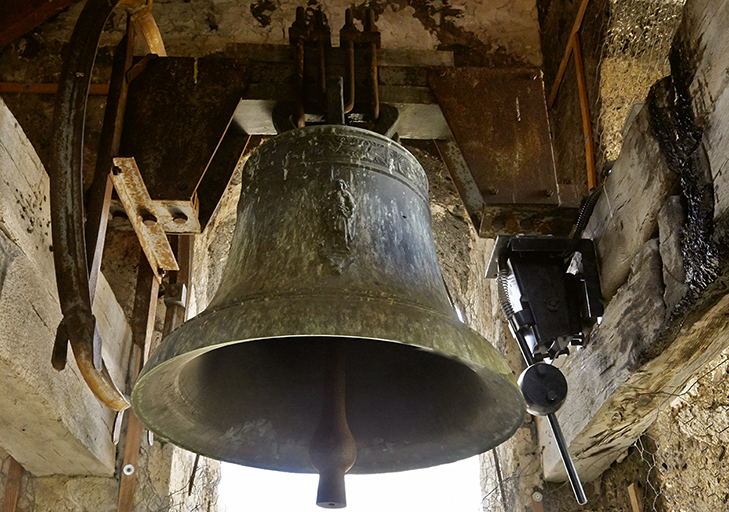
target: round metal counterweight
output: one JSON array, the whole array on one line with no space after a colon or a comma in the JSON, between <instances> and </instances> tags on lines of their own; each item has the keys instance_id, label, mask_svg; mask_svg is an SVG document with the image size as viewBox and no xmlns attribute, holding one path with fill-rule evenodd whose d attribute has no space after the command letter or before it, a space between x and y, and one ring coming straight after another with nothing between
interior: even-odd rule
<instances>
[{"instance_id":1,"label":"round metal counterweight","mask_svg":"<svg viewBox=\"0 0 729 512\"><path fill-rule=\"evenodd\" d=\"M551 413L555 413L563 404L566 398L568 389L566 380L560 369L545 363L538 363L528 367L520 376L518 382L524 396L528 412L533 415L540 416L545 416Z\"/></svg>"}]
</instances>

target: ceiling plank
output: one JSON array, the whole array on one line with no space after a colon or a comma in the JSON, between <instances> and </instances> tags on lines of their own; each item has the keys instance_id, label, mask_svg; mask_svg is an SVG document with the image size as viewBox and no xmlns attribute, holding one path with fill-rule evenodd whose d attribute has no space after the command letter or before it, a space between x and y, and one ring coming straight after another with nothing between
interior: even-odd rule
<instances>
[{"instance_id":1,"label":"ceiling plank","mask_svg":"<svg viewBox=\"0 0 729 512\"><path fill-rule=\"evenodd\" d=\"M29 0L22 2L15 0L0 0L0 48L2 48L30 31L49 18L72 4L74 0Z\"/></svg>"}]
</instances>

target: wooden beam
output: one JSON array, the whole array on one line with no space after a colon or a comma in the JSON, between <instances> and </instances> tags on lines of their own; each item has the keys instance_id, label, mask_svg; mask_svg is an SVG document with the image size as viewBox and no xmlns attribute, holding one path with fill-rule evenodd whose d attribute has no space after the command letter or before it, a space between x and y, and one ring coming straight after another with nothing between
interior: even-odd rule
<instances>
[{"instance_id":1,"label":"wooden beam","mask_svg":"<svg viewBox=\"0 0 729 512\"><path fill-rule=\"evenodd\" d=\"M21 480L22 478L23 468L11 455L6 483L4 499L2 505L2 512L15 512L20 489Z\"/></svg>"},{"instance_id":2,"label":"wooden beam","mask_svg":"<svg viewBox=\"0 0 729 512\"><path fill-rule=\"evenodd\" d=\"M531 498L531 512L544 512L543 497L541 493L535 491ZM539 499L535 499L535 494L536 496Z\"/></svg>"},{"instance_id":3,"label":"wooden beam","mask_svg":"<svg viewBox=\"0 0 729 512\"><path fill-rule=\"evenodd\" d=\"M574 23L568 41L562 60L558 69L557 75L550 91L550 94L547 103L548 108L551 108L555 100L569 60L573 50L573 36L579 32L589 1L590 0L582 0Z\"/></svg>"},{"instance_id":4,"label":"wooden beam","mask_svg":"<svg viewBox=\"0 0 729 512\"><path fill-rule=\"evenodd\" d=\"M0 82L0 93L19 93L42 94L56 94L58 87L58 83L38 83L26 84L14 82ZM109 84L90 84L89 95L107 95L109 90Z\"/></svg>"},{"instance_id":5,"label":"wooden beam","mask_svg":"<svg viewBox=\"0 0 729 512\"><path fill-rule=\"evenodd\" d=\"M0 49L26 34L52 16L71 5L72 0L27 0L23 1L13 0L0 0Z\"/></svg>"},{"instance_id":6,"label":"wooden beam","mask_svg":"<svg viewBox=\"0 0 729 512\"><path fill-rule=\"evenodd\" d=\"M594 154L594 143L591 122L584 67L581 52L579 36L576 31L573 35L572 45L573 49L576 72L583 125L588 187L590 190L596 187L595 159Z\"/></svg>"}]
</instances>

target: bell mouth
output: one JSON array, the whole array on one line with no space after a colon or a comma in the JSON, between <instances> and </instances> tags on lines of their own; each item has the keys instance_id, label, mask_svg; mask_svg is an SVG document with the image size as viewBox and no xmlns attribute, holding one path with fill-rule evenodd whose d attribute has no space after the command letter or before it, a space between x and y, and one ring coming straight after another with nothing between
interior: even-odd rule
<instances>
[{"instance_id":1,"label":"bell mouth","mask_svg":"<svg viewBox=\"0 0 729 512\"><path fill-rule=\"evenodd\" d=\"M265 469L307 473L316 472L309 460L309 446L320 418L328 347L335 341L344 358L346 417L357 447L357 459L350 473L376 473L409 470L452 462L486 451L510 437L524 420L523 400L517 388L508 380L492 371L464 360L406 344L354 337L290 336L229 343L210 350L188 353L164 362L142 376L132 392L135 414L159 436L180 446L212 458Z\"/></svg>"}]
</instances>

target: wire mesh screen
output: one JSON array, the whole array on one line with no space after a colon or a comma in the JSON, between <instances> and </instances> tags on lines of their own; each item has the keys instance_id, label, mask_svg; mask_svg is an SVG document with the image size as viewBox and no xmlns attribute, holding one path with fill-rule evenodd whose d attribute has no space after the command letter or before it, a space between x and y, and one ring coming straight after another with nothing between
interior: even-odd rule
<instances>
[{"instance_id":1,"label":"wire mesh screen","mask_svg":"<svg viewBox=\"0 0 729 512\"><path fill-rule=\"evenodd\" d=\"M134 512L217 512L218 488L220 477L220 462L203 457L196 458L194 454L170 445L156 449L154 458L148 456L152 448L143 443L140 462L137 467L137 477L135 495Z\"/></svg>"},{"instance_id":2,"label":"wire mesh screen","mask_svg":"<svg viewBox=\"0 0 729 512\"><path fill-rule=\"evenodd\" d=\"M601 51L599 81L600 98L594 98L595 109L599 107L597 120L593 117L593 125L597 127L597 137L604 155L598 155L598 161L607 162L615 160L619 154L623 138L621 132L627 120L633 104L644 100L653 84L658 80L670 74L669 55L672 40L680 22L682 10L685 0L611 0L608 27Z\"/></svg>"},{"instance_id":3,"label":"wire mesh screen","mask_svg":"<svg viewBox=\"0 0 729 512\"><path fill-rule=\"evenodd\" d=\"M529 449L523 447L520 453L507 443L483 455L481 459L482 468L483 512L498 512L528 509L531 499L536 495L545 512L599 512L632 511L631 494L640 501L643 512L729 512L729 422L729 351L725 351L720 357L705 366L683 392L677 395L658 413L655 423L607 470L593 481L583 483L589 503L583 507L577 504L568 483L555 484L542 482L540 457L527 457Z\"/></svg>"},{"instance_id":4,"label":"wire mesh screen","mask_svg":"<svg viewBox=\"0 0 729 512\"><path fill-rule=\"evenodd\" d=\"M655 454L642 450L659 484L655 492L656 497L653 503L645 503L646 511L707 512L729 512L729 486L727 480L729 473L729 365L729 352L725 352L720 359L704 368L698 379L672 403L670 407L661 412L655 425L647 434L656 445Z\"/></svg>"}]
</instances>

